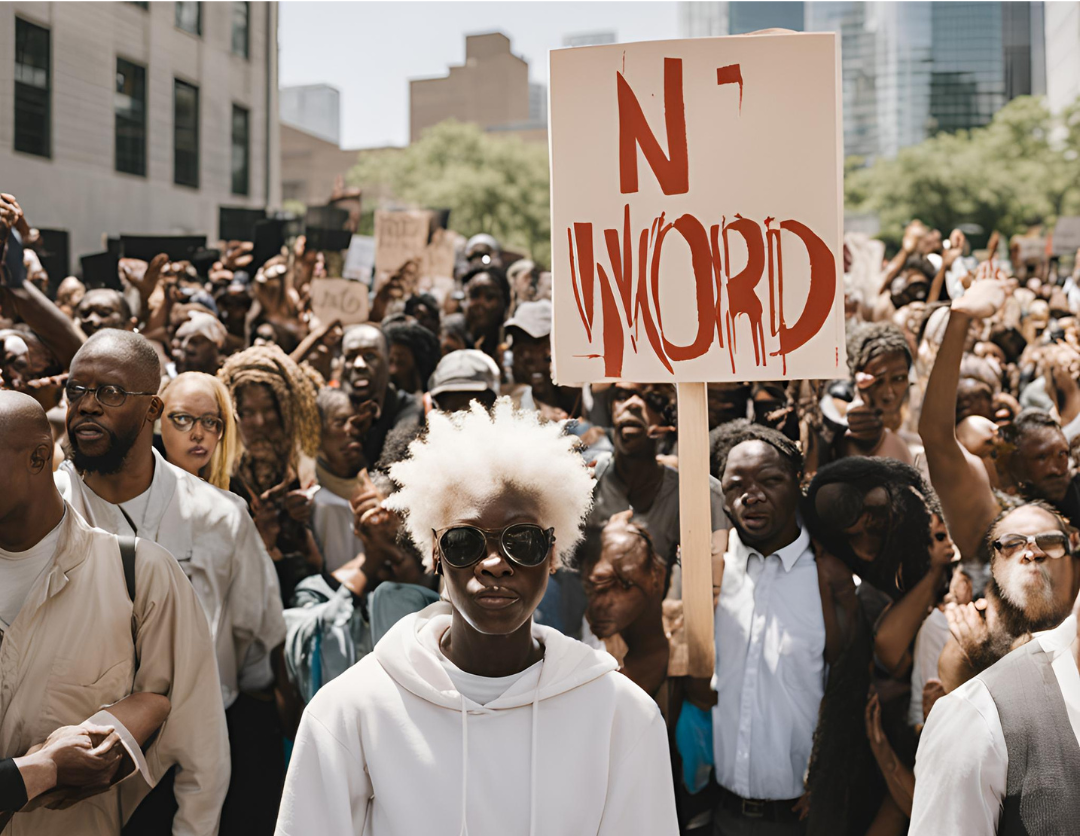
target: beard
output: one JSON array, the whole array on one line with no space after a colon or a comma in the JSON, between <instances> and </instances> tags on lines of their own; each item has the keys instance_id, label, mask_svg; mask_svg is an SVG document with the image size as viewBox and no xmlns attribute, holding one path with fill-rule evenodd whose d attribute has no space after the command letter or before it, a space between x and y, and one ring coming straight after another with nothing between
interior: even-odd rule
<instances>
[{"instance_id":1,"label":"beard","mask_svg":"<svg viewBox=\"0 0 1080 836\"><path fill-rule=\"evenodd\" d=\"M246 448L241 458L238 472L243 479L260 494L282 483L288 471L289 464L292 458L293 444L289 438L282 437L277 439L260 438L252 440L250 447Z\"/></svg>"},{"instance_id":2,"label":"beard","mask_svg":"<svg viewBox=\"0 0 1080 836\"><path fill-rule=\"evenodd\" d=\"M118 473L122 468L127 456L137 440L140 428L137 427L121 435L102 427L109 440L109 446L105 453L93 456L84 453L79 450L77 438L69 433L68 439L72 452L73 463L80 473L97 473L103 475L112 475Z\"/></svg>"},{"instance_id":3,"label":"beard","mask_svg":"<svg viewBox=\"0 0 1080 836\"><path fill-rule=\"evenodd\" d=\"M1014 638L1027 632L1036 632L1057 626L1068 614L1068 607L1064 613L1055 600L1053 584L1048 571L1041 565L1037 566L1040 581L1034 584L1022 582L1017 576L1018 568L1015 564L1005 563L992 571L991 583L999 602L1003 623Z\"/></svg>"}]
</instances>

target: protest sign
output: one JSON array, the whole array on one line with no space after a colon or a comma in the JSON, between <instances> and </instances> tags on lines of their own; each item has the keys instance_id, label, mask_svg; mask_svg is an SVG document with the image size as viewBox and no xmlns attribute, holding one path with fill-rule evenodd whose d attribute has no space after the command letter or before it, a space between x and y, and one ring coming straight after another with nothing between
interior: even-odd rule
<instances>
[{"instance_id":1,"label":"protest sign","mask_svg":"<svg viewBox=\"0 0 1080 836\"><path fill-rule=\"evenodd\" d=\"M368 321L369 311L368 286L361 282L343 278L318 278L312 280L310 286L312 310L322 323L328 323L338 318L344 326Z\"/></svg>"},{"instance_id":2,"label":"protest sign","mask_svg":"<svg viewBox=\"0 0 1080 836\"><path fill-rule=\"evenodd\" d=\"M1046 239L1042 237L1034 237L1014 236L1011 243L1015 250L1015 259L1018 264L1025 264L1035 262L1040 262L1046 257Z\"/></svg>"},{"instance_id":3,"label":"protest sign","mask_svg":"<svg viewBox=\"0 0 1080 836\"><path fill-rule=\"evenodd\" d=\"M678 383L681 545L684 558L683 596L692 675L710 675L713 666L711 529L709 504L706 382L830 378L846 370L842 283L842 142L839 49L834 33L800 33L637 43L554 50L550 62L550 153L552 177L553 375L561 385L618 380Z\"/></svg>"},{"instance_id":4,"label":"protest sign","mask_svg":"<svg viewBox=\"0 0 1080 836\"><path fill-rule=\"evenodd\" d=\"M375 241L372 236L353 235L344 262L342 276L348 279L356 279L371 284L374 267Z\"/></svg>"},{"instance_id":5,"label":"protest sign","mask_svg":"<svg viewBox=\"0 0 1080 836\"><path fill-rule=\"evenodd\" d=\"M376 211L375 216L375 268L378 273L392 274L398 270L409 260L421 258L430 236L432 212L424 210L411 211Z\"/></svg>"},{"instance_id":6,"label":"protest sign","mask_svg":"<svg viewBox=\"0 0 1080 836\"><path fill-rule=\"evenodd\" d=\"M1065 216L1058 219L1053 232L1053 255L1074 255L1080 248L1080 216Z\"/></svg>"}]
</instances>

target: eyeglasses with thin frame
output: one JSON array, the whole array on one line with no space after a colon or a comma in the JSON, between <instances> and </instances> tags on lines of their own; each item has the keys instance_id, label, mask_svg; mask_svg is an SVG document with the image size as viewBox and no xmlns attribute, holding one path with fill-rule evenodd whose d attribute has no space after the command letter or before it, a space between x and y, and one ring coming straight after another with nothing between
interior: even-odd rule
<instances>
[{"instance_id":1,"label":"eyeglasses with thin frame","mask_svg":"<svg viewBox=\"0 0 1080 836\"><path fill-rule=\"evenodd\" d=\"M73 404L87 394L92 393L101 405L109 407L119 407L124 404L128 396L156 396L158 392L135 392L127 391L117 385L105 384L95 388L87 387L69 382L64 387L69 404Z\"/></svg>"},{"instance_id":2,"label":"eyeglasses with thin frame","mask_svg":"<svg viewBox=\"0 0 1080 836\"><path fill-rule=\"evenodd\" d=\"M174 412L167 415L171 424L179 431L183 433L190 433L196 423L199 423L206 432L216 437L220 437L224 429L224 422L216 416L208 414L197 417L181 412Z\"/></svg>"},{"instance_id":3,"label":"eyeglasses with thin frame","mask_svg":"<svg viewBox=\"0 0 1080 836\"><path fill-rule=\"evenodd\" d=\"M485 557L489 538L496 538L502 554L515 564L526 568L538 566L545 560L555 541L554 527L544 530L541 526L530 523L516 523L499 530L485 529L474 526L460 525L433 532L441 558L454 568L465 568L473 565Z\"/></svg>"},{"instance_id":4,"label":"eyeglasses with thin frame","mask_svg":"<svg viewBox=\"0 0 1080 836\"><path fill-rule=\"evenodd\" d=\"M1054 559L1058 559L1065 556L1068 551L1068 536L1061 531L1052 531L1029 536L1018 534L1004 534L993 542L993 546L1006 557L1012 557L1022 549L1027 549L1033 544L1037 549L1048 557Z\"/></svg>"}]
</instances>

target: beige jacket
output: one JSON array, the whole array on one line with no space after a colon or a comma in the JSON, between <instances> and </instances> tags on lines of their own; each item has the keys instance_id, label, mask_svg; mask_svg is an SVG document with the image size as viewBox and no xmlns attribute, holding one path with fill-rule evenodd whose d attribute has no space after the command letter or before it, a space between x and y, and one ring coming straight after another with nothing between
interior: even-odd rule
<instances>
[{"instance_id":1,"label":"beige jacket","mask_svg":"<svg viewBox=\"0 0 1080 836\"><path fill-rule=\"evenodd\" d=\"M169 696L173 709L145 756L154 783L176 763L175 790L179 808L173 827L174 836L214 836L229 781L230 764L227 732L209 631L191 585L169 552L149 541L138 540L136 563L136 602L129 601L116 536L90 526L68 505L53 564L33 586L19 614L0 642L0 757L19 756L59 726L78 724L132 692L153 692ZM137 772L109 791L82 801L67 810L42 809L16 814L3 836L118 836L123 822L151 788ZM132 613L136 623L133 645Z\"/></svg>"},{"instance_id":2,"label":"beige jacket","mask_svg":"<svg viewBox=\"0 0 1080 836\"><path fill-rule=\"evenodd\" d=\"M286 631L277 573L242 499L219 489L173 465L154 451L155 469L144 514L132 521L139 529L133 532L119 507L99 497L84 483L69 460L53 475L60 493L90 524L110 532L129 534L153 541L171 552L190 581L209 624L217 658L224 708L230 707L241 690L260 691L274 684L269 654L285 640Z\"/></svg>"}]
</instances>

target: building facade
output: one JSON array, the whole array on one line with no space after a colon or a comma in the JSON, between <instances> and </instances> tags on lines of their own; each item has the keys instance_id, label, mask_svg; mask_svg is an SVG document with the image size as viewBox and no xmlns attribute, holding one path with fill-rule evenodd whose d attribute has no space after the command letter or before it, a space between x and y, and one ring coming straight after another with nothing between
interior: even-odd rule
<instances>
[{"instance_id":1,"label":"building facade","mask_svg":"<svg viewBox=\"0 0 1080 836\"><path fill-rule=\"evenodd\" d=\"M1043 30L1049 32L1042 2L893 2L687 2L680 9L683 37L728 35L775 27L808 31L834 31L840 36L845 154L867 158L887 157L938 132L968 129L986 125L999 108L1018 95L1041 95L1047 91L1047 55Z\"/></svg>"},{"instance_id":2,"label":"building facade","mask_svg":"<svg viewBox=\"0 0 1080 836\"><path fill-rule=\"evenodd\" d=\"M0 9L0 139L0 181L6 191L16 194L34 226L69 231L71 267L81 255L103 251L102 236L125 234L203 234L216 239L219 206L276 207L280 205L280 161L277 89L277 6L271 3L110 2L92 3L7 2Z\"/></svg>"},{"instance_id":3,"label":"building facade","mask_svg":"<svg viewBox=\"0 0 1080 836\"><path fill-rule=\"evenodd\" d=\"M318 84L284 87L279 89L280 120L283 125L288 125L301 129L330 143L340 146L340 116L341 112L340 91L329 84Z\"/></svg>"},{"instance_id":4,"label":"building facade","mask_svg":"<svg viewBox=\"0 0 1080 836\"><path fill-rule=\"evenodd\" d=\"M466 36L466 57L463 65L449 67L446 77L410 80L410 142L417 141L424 130L450 118L476 124L485 129L530 125L530 89L527 62L511 52L509 39L500 32Z\"/></svg>"},{"instance_id":5,"label":"building facade","mask_svg":"<svg viewBox=\"0 0 1080 836\"><path fill-rule=\"evenodd\" d=\"M1045 8L1046 76L1048 102L1052 111L1057 113L1080 99L1080 0L1047 3Z\"/></svg>"}]
</instances>

